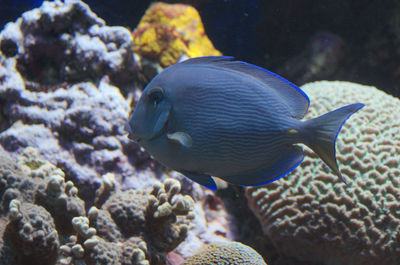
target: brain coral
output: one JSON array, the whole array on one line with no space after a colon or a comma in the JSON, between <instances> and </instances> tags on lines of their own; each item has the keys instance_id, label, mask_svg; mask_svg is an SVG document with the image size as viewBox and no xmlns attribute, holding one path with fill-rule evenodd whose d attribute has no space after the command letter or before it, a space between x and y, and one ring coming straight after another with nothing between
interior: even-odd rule
<instances>
[{"instance_id":1,"label":"brain coral","mask_svg":"<svg viewBox=\"0 0 400 265\"><path fill-rule=\"evenodd\" d=\"M399 264L400 254L400 100L374 88L345 82L315 82L303 86L304 91L309 95L311 103L306 119L318 116L331 110L355 102L364 102L366 106L346 122L337 140L337 158L341 171L350 184L347 188L308 148L304 149L307 155L301 166L284 178L265 186L248 188L246 193L250 206L261 222L265 233L280 253L306 261L312 260L331 265L368 265L379 264L392 265Z\"/></svg>"},{"instance_id":2,"label":"brain coral","mask_svg":"<svg viewBox=\"0 0 400 265\"><path fill-rule=\"evenodd\" d=\"M245 265L249 264L256 265L266 265L262 257L252 248L237 242L215 242L217 243L212 243L200 250L200 252L189 258L181 265L195 265L199 264L218 265Z\"/></svg>"},{"instance_id":3,"label":"brain coral","mask_svg":"<svg viewBox=\"0 0 400 265\"><path fill-rule=\"evenodd\" d=\"M133 34L134 40L134 51L148 59L159 61L161 66L165 67L175 63L184 55L188 57L196 57L210 55L222 55L219 51L215 49L213 45L206 35L201 19L196 9L188 5L180 4L175 4L155 3L147 10Z\"/></svg>"}]
</instances>

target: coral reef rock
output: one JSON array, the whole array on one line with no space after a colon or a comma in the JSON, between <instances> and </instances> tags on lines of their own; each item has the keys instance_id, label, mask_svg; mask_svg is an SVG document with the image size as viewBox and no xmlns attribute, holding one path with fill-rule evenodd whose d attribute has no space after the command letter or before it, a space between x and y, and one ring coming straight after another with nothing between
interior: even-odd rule
<instances>
[{"instance_id":1,"label":"coral reef rock","mask_svg":"<svg viewBox=\"0 0 400 265\"><path fill-rule=\"evenodd\" d=\"M14 58L17 62L17 68L25 78L36 83L52 85L62 82L97 81L105 75L109 76L114 83L123 84L129 82L135 76L136 66L134 59L132 38L129 30L122 27L115 27L106 26L105 22L94 14L84 2L77 0L70 0L44 1L40 7L24 13L17 21L8 23L0 34L0 49L5 57Z\"/></svg>"},{"instance_id":2,"label":"coral reef rock","mask_svg":"<svg viewBox=\"0 0 400 265\"><path fill-rule=\"evenodd\" d=\"M25 84L23 80L16 70L12 61L8 61L4 65L0 65L0 77L5 81L0 83L0 98L4 114L3 130L0 134L0 143L7 151L19 153L27 146L32 146L38 148L42 155L61 168L70 175L79 187L83 183L91 183L107 172L115 172L122 181L123 176L130 176L134 175L143 181L135 181L135 187L140 188L139 184L151 186L151 179L155 179L155 174L148 169L154 164L146 153L142 151L138 145L128 139L124 127L129 115L129 104L118 88L110 84L108 78L103 78L97 86L89 82L84 82L73 85L59 85L50 90L42 91L43 86L38 87ZM127 178L128 187L131 179Z\"/></svg>"},{"instance_id":3,"label":"coral reef rock","mask_svg":"<svg viewBox=\"0 0 400 265\"><path fill-rule=\"evenodd\" d=\"M159 265L166 264L166 254L175 249L187 236L190 222L194 217L192 211L194 202L190 196L180 194L181 188L179 181L172 179L168 179L163 183L154 184L151 191L127 190L121 191L113 183L112 174L104 175L103 185L97 190L95 205L89 210L88 219L76 220L80 227L84 226L86 230L81 233L84 239L83 246L90 257L94 257L94 264L103 264L96 261L105 249L112 251L110 255L103 254L104 257L113 257L126 258L127 253L131 256L130 260L137 259L141 260L148 259L148 264ZM93 234L87 235L89 221L91 226L97 233L97 237ZM132 250L132 246L137 246L141 251ZM112 258L106 264L110 264L116 258ZM117 264L132 264L121 261ZM141 264L146 264L144 260ZM126 252L122 255L117 254Z\"/></svg>"},{"instance_id":4,"label":"coral reef rock","mask_svg":"<svg viewBox=\"0 0 400 265\"><path fill-rule=\"evenodd\" d=\"M367 105L345 123L337 140L337 159L342 173L349 183L347 188L310 149L305 148L306 156L301 166L282 179L261 187L251 187L246 191L250 206L262 224L265 234L280 253L304 261L315 261L328 265L371 265L375 264L396 265L400 259L400 178L400 100L384 93L375 88L346 82L329 82L325 81L308 84L302 87L309 96L311 103L306 119L319 116L333 109L355 102L362 102Z\"/></svg>"},{"instance_id":5,"label":"coral reef rock","mask_svg":"<svg viewBox=\"0 0 400 265\"><path fill-rule=\"evenodd\" d=\"M65 181L63 172L47 161L39 159L39 153L34 149L30 147L25 149L22 155L12 157L4 150L0 148L0 223L2 227L0 235L2 244L0 254L0 261L10 265L35 264L55 264L58 257L58 251L61 243L61 239L73 231L71 223L72 219L78 216L85 215L85 203L77 197L78 190L71 181Z\"/></svg>"},{"instance_id":6,"label":"coral reef rock","mask_svg":"<svg viewBox=\"0 0 400 265\"><path fill-rule=\"evenodd\" d=\"M213 45L206 35L201 19L196 9L188 5L180 4L168 4L159 2L151 5L142 18L139 24L133 33L134 51L144 58L152 61L159 62L162 67L166 67L177 62L182 58L187 58L211 55L222 55L219 51L215 49Z\"/></svg>"},{"instance_id":7,"label":"coral reef rock","mask_svg":"<svg viewBox=\"0 0 400 265\"><path fill-rule=\"evenodd\" d=\"M209 244L203 248L198 253L191 257L185 260L181 265L195 265L199 264L218 265L245 265L249 264L256 265L266 265L262 257L252 248L237 242L218 242Z\"/></svg>"},{"instance_id":8,"label":"coral reef rock","mask_svg":"<svg viewBox=\"0 0 400 265\"><path fill-rule=\"evenodd\" d=\"M124 97L123 93L129 86L114 86L129 82L132 89L136 82L131 82L136 72L136 64L134 60L132 35L130 31L121 27L109 27L89 9L85 3L76 0L45 2L40 7L24 13L16 22L10 22L0 34L1 49L0 64L0 143L7 151L19 153L27 146L37 147L43 156L66 172L87 198L94 195L90 185L107 172L114 172L124 185L133 187L131 179L125 176L135 176L135 188L151 186L156 174L149 169L158 165L133 142L128 139L124 127L129 115L131 100L130 96ZM13 45L18 49L13 50Z\"/></svg>"},{"instance_id":9,"label":"coral reef rock","mask_svg":"<svg viewBox=\"0 0 400 265\"><path fill-rule=\"evenodd\" d=\"M228 242L234 240L237 236L237 230L233 219L224 202L212 191L194 182L181 174L175 172L169 174L174 178L178 179L180 181L182 188L182 193L190 195L194 200L193 212L194 218L191 222L186 240L179 245L172 254L177 254L184 258L187 258L193 255L193 251L202 247L205 243L214 242Z\"/></svg>"},{"instance_id":10,"label":"coral reef rock","mask_svg":"<svg viewBox=\"0 0 400 265\"><path fill-rule=\"evenodd\" d=\"M177 180L171 179L156 183L149 191L129 190L122 191L118 189L114 176L110 173L103 176L102 184L97 191L95 203L99 208L92 206L86 216L85 203L78 196L78 190L71 181L65 181L64 172L47 161L40 159L38 150L28 146L21 155L14 154L11 158L6 151L0 148L0 258L1 264L20 265L32 264L55 265L79 264L86 265L112 264L119 265L166 265L167 253L173 250L186 238L190 223L193 218L193 201L190 196L181 194L181 185Z\"/></svg>"},{"instance_id":11,"label":"coral reef rock","mask_svg":"<svg viewBox=\"0 0 400 265\"><path fill-rule=\"evenodd\" d=\"M45 233L43 238L54 239L51 230L53 221L59 239L31 247L59 246L54 257L54 248L38 249L38 253L48 253L48 260L56 259L61 264L81 263L100 264L109 257L114 257L115 264L130 264L128 260L137 260L139 264L163 262L165 253L178 246L176 252L185 257L206 242L232 240L231 227L227 226L230 217L222 204L210 211L207 200L215 195L175 172L164 173L163 168L127 136L124 127L135 99L140 93L139 89L124 94L122 83L129 83L136 73L136 65L131 32L119 27L109 27L82 2L75 0L44 2L41 7L25 13L14 23L8 23L0 35L0 152L4 157L0 164L17 173L0 178L0 213L7 215L10 203L15 199L15 204L30 208L29 203L44 208L51 216L39 214ZM23 216L13 229L1 229L1 236L7 230L9 236L0 237L1 249L0 264L22 264L28 260L38 264L42 262L40 254L33 256L18 255L18 244L27 246L26 254L31 246L14 234L23 231L24 223L32 223L33 218ZM175 194L171 200L163 201L166 195L150 194L142 190L151 189L167 178L167 174L179 179L181 183L182 194ZM188 228L179 222L186 220L187 195L196 195L194 225ZM94 204L99 207L96 222L83 225L89 217L84 212ZM23 159L28 160L22 170L20 165L13 169L12 159ZM150 228L149 220L157 221L161 230ZM0 228L6 227L9 219L0 217ZM113 190L133 188L116 194ZM142 214L155 213L152 219ZM133 204L124 209L127 200ZM102 249L108 249L101 258ZM97 47L107 47L100 52ZM50 162L38 162L39 158ZM43 224L48 216L49 224ZM131 195L137 200L128 200Z\"/></svg>"},{"instance_id":12,"label":"coral reef rock","mask_svg":"<svg viewBox=\"0 0 400 265\"><path fill-rule=\"evenodd\" d=\"M9 216L10 222L7 228L6 234L15 247L17 247L22 255L24 260L34 260L38 262L42 259L50 261L54 261L56 258L59 245L58 234L51 214L44 208L40 206L26 202L22 203L15 199L10 202Z\"/></svg>"}]
</instances>

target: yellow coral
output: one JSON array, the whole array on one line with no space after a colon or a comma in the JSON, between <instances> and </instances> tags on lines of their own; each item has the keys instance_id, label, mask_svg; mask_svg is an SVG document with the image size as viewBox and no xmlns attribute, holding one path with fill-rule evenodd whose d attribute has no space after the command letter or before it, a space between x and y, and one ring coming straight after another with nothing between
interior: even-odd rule
<instances>
[{"instance_id":1,"label":"yellow coral","mask_svg":"<svg viewBox=\"0 0 400 265\"><path fill-rule=\"evenodd\" d=\"M162 67L166 67L175 63L184 55L190 58L194 57L216 55L222 55L219 51L215 49L213 45L206 35L201 19L196 9L188 5L178 4L154 3L146 12L133 34L134 40L134 51L140 55L149 59L159 61Z\"/></svg>"}]
</instances>

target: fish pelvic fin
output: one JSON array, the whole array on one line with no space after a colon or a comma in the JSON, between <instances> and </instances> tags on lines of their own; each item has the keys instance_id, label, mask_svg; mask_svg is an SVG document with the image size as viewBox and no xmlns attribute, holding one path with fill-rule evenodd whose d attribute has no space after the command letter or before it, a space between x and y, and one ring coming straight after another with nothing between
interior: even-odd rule
<instances>
[{"instance_id":1,"label":"fish pelvic fin","mask_svg":"<svg viewBox=\"0 0 400 265\"><path fill-rule=\"evenodd\" d=\"M179 171L180 173L184 175L188 178L197 183L213 191L217 190L217 186L215 182L211 176L209 175L195 172L183 171Z\"/></svg>"},{"instance_id":2,"label":"fish pelvic fin","mask_svg":"<svg viewBox=\"0 0 400 265\"><path fill-rule=\"evenodd\" d=\"M335 147L336 139L343 125L348 118L364 106L361 102L355 104L349 105L327 113L321 116L305 122L306 130L305 141L304 143L314 151L328 166L348 187L348 184L340 173L336 159L336 151Z\"/></svg>"}]
</instances>

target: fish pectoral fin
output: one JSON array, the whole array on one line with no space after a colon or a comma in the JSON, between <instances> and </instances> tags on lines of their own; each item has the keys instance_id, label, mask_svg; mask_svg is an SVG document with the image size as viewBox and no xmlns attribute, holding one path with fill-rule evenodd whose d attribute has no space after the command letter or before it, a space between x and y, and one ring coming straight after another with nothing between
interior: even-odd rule
<instances>
[{"instance_id":1,"label":"fish pectoral fin","mask_svg":"<svg viewBox=\"0 0 400 265\"><path fill-rule=\"evenodd\" d=\"M212 177L209 175L204 174L200 173L193 172L181 171L181 173L187 177L195 182L208 188L214 191L218 188L217 187Z\"/></svg>"},{"instance_id":2,"label":"fish pectoral fin","mask_svg":"<svg viewBox=\"0 0 400 265\"><path fill-rule=\"evenodd\" d=\"M293 146L279 153L274 161L270 161L266 167L245 173L233 176L224 177L223 179L230 183L243 186L257 186L266 184L274 181L286 175L296 168L304 159L304 154L302 148L297 146Z\"/></svg>"},{"instance_id":3,"label":"fish pectoral fin","mask_svg":"<svg viewBox=\"0 0 400 265\"><path fill-rule=\"evenodd\" d=\"M192 145L192 139L190 135L184 132L176 132L172 133L168 133L167 135L167 138L171 141L179 144L185 147L191 147Z\"/></svg>"}]
</instances>

